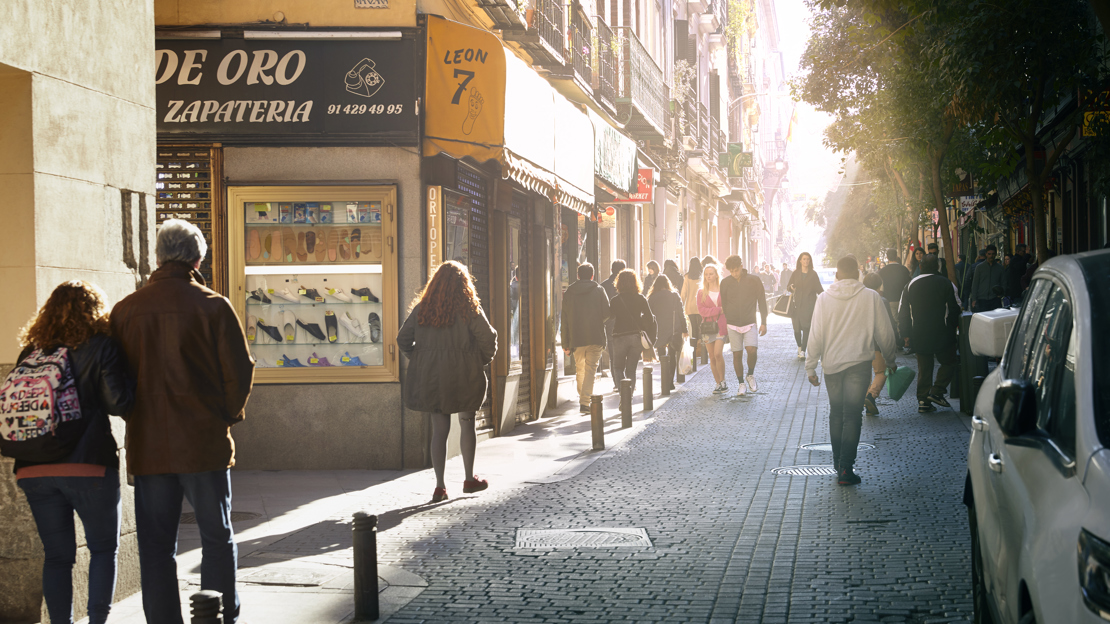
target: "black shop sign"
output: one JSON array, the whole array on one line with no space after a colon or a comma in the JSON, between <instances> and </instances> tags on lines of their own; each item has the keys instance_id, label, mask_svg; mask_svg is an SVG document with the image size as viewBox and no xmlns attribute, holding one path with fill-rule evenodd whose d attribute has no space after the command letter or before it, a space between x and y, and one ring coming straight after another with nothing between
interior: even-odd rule
<instances>
[{"instance_id":1,"label":"black shop sign","mask_svg":"<svg viewBox=\"0 0 1110 624\"><path fill-rule=\"evenodd\" d=\"M417 92L415 82L415 40L406 38L386 41L341 41L224 39L207 41L158 40L156 59L157 130L162 133L256 140L302 135L313 140L369 138L416 141L418 126Z\"/></svg>"}]
</instances>

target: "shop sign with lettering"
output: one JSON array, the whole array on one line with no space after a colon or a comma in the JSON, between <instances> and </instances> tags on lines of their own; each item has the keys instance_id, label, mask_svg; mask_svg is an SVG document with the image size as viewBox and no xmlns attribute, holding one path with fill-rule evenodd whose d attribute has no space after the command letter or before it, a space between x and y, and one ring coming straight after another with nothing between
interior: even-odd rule
<instances>
[{"instance_id":1,"label":"shop sign with lettering","mask_svg":"<svg viewBox=\"0 0 1110 624\"><path fill-rule=\"evenodd\" d=\"M428 278L430 279L443 260L442 235L442 186L428 186L427 191L427 224Z\"/></svg>"},{"instance_id":2,"label":"shop sign with lettering","mask_svg":"<svg viewBox=\"0 0 1110 624\"><path fill-rule=\"evenodd\" d=\"M617 215L616 208L610 205L611 206L602 206L598 208L597 216L598 228L607 229L615 228Z\"/></svg>"},{"instance_id":3,"label":"shop sign with lettering","mask_svg":"<svg viewBox=\"0 0 1110 624\"><path fill-rule=\"evenodd\" d=\"M631 193L627 199L616 199L615 202L626 203L651 203L653 200L654 176L654 170L649 168L646 169L640 168L637 173L637 192Z\"/></svg>"},{"instance_id":4,"label":"shop sign with lettering","mask_svg":"<svg viewBox=\"0 0 1110 624\"><path fill-rule=\"evenodd\" d=\"M234 39L208 40L158 40L156 54L157 130L162 133L232 136L289 135L377 136L415 140L419 125L415 76L416 40L406 37L398 40L368 41L254 40Z\"/></svg>"}]
</instances>

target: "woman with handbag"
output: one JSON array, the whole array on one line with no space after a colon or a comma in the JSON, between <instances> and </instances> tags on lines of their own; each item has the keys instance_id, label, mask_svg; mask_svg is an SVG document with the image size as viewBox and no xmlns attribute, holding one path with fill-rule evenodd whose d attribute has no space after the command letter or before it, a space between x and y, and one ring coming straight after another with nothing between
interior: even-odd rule
<instances>
[{"instance_id":1,"label":"woman with handbag","mask_svg":"<svg viewBox=\"0 0 1110 624\"><path fill-rule=\"evenodd\" d=\"M661 383L661 390L667 392L674 387L677 358L684 338L689 337L687 321L679 295L673 288L668 277L660 274L655 280L648 296L649 306L655 317L657 326L655 347L659 360L663 365Z\"/></svg>"},{"instance_id":2,"label":"woman with handbag","mask_svg":"<svg viewBox=\"0 0 1110 624\"><path fill-rule=\"evenodd\" d=\"M725 377L725 362L723 356L723 348L727 335L727 328L721 304L719 271L717 265L708 265L703 268L702 288L697 293L696 300L702 321L700 329L702 338L706 344L711 370L716 384L713 394L724 394L729 391Z\"/></svg>"},{"instance_id":3,"label":"woman with handbag","mask_svg":"<svg viewBox=\"0 0 1110 624\"><path fill-rule=\"evenodd\" d=\"M88 612L90 624L107 622L117 580L117 559L121 522L121 507L119 445L112 432L108 414L126 415L134 403L134 386L123 351L110 336L105 294L97 287L81 280L60 284L21 335L20 363L38 353L50 355L65 349L75 386L81 417L63 423L55 431L56 438L69 440L57 450L57 459L50 461L31 461L17 458L14 466L17 482L26 495L44 548L43 595L50 621L60 624L73 623L72 573L76 558L75 511L82 521L85 542L90 554L88 574ZM75 420L84 429L62 434L63 428L73 426Z\"/></svg>"},{"instance_id":4,"label":"woman with handbag","mask_svg":"<svg viewBox=\"0 0 1110 624\"><path fill-rule=\"evenodd\" d=\"M791 317L795 338L798 348L797 357L801 360L805 357L814 308L819 294L823 292L823 288L814 268L811 255L807 252L802 252L798 258L795 269L788 285L788 289L792 295L791 302Z\"/></svg>"},{"instance_id":5,"label":"woman with handbag","mask_svg":"<svg viewBox=\"0 0 1110 624\"><path fill-rule=\"evenodd\" d=\"M640 360L643 349L652 347L656 332L656 321L648 302L641 292L641 284L634 270L626 269L618 274L615 284L618 293L610 303L610 310L615 320L613 333L614 339L614 361L613 370L616 377L613 382L619 390L622 379L631 379L634 393L636 382L636 365Z\"/></svg>"},{"instance_id":6,"label":"woman with handbag","mask_svg":"<svg viewBox=\"0 0 1110 624\"><path fill-rule=\"evenodd\" d=\"M465 470L463 493L479 492L488 488L488 481L473 475L476 445L475 416L485 400L488 382L484 368L492 361L497 349L497 332L493 329L483 311L471 277L464 265L450 260L440 265L417 298L415 305L397 335L397 346L410 357L403 392L405 406L412 410L430 413L432 424L431 455L437 483L431 502L439 502L448 499L444 477L448 438L452 414L458 413L461 430L460 446Z\"/></svg>"}]
</instances>

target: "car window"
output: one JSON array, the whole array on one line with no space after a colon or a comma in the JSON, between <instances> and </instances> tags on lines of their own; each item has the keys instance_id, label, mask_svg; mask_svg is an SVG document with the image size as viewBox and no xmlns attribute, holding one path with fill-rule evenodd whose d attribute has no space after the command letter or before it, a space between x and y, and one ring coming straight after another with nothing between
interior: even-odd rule
<instances>
[{"instance_id":1,"label":"car window","mask_svg":"<svg viewBox=\"0 0 1110 624\"><path fill-rule=\"evenodd\" d=\"M1018 318L1011 332L1010 340L1003 359L1003 371L1005 378L1010 379L1024 378L1028 367L1028 361L1030 357L1032 344L1035 338L1045 301L1053 286L1049 280L1045 279L1033 280Z\"/></svg>"},{"instance_id":2,"label":"car window","mask_svg":"<svg viewBox=\"0 0 1110 624\"><path fill-rule=\"evenodd\" d=\"M1110 288L1107 288L1106 279L1110 272L1110 252L1089 253L1074 257L1084 272L1086 289L1090 306L1084 313L1089 319L1091 334L1080 344L1080 348L1090 354L1084 361L1090 364L1093 395L1093 411L1096 427L1100 442L1106 446L1110 446L1110 356Z\"/></svg>"},{"instance_id":3,"label":"car window","mask_svg":"<svg viewBox=\"0 0 1110 624\"><path fill-rule=\"evenodd\" d=\"M1074 458L1076 430L1074 409L1066 409L1068 401L1061 405L1062 393L1068 366L1068 354L1072 347L1072 306L1066 290L1056 285L1051 285L1044 304L1040 321L1037 325L1034 338L1023 377L1033 384L1037 405L1038 416L1037 427L1050 435L1062 450ZM1074 390L1074 362L1071 369L1071 383Z\"/></svg>"}]
</instances>

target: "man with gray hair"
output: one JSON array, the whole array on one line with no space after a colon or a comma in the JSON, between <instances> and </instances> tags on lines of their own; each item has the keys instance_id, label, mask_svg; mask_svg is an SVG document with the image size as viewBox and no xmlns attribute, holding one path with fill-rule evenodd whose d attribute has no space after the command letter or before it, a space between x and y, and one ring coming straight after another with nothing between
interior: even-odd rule
<instances>
[{"instance_id":1,"label":"man with gray hair","mask_svg":"<svg viewBox=\"0 0 1110 624\"><path fill-rule=\"evenodd\" d=\"M135 499L143 607L148 624L183 624L175 555L183 497L188 499L194 510L202 541L201 588L223 594L224 624L235 624L240 611L236 585L237 550L231 523L230 466L234 465L234 445L229 428L242 420L253 381L254 365L243 329L228 299L207 288L198 268L208 249L203 234L195 225L181 220L168 220L159 228L156 250L158 267L146 285L117 304L111 314L111 331L124 350L137 383L135 406L126 418L128 470L135 478Z\"/></svg>"}]
</instances>

